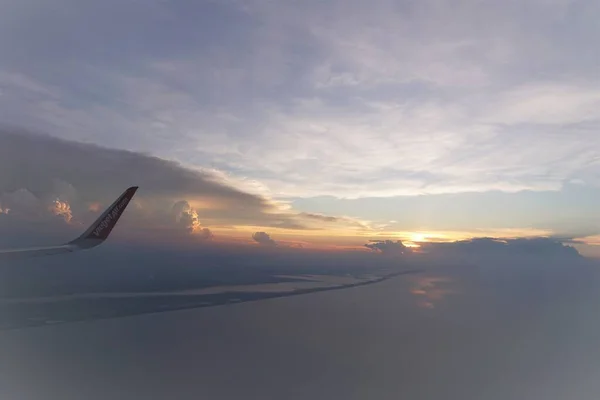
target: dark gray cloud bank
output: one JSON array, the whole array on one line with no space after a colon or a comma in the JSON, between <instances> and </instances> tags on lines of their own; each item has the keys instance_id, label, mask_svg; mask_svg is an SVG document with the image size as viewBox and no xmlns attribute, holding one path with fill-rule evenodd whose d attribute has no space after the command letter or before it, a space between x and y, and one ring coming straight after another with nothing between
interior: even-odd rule
<instances>
[{"instance_id":1,"label":"dark gray cloud bank","mask_svg":"<svg viewBox=\"0 0 600 400\"><path fill-rule=\"evenodd\" d=\"M133 184L143 187L145 193L140 193L141 197L191 197L198 196L230 205L235 204L244 204L250 215L258 215L270 206L261 198L235 189L219 182L210 174L185 168L177 163L139 153L105 148L93 145L62 140L49 136L2 128L0 132L0 139L2 143L0 150L2 172L0 176L0 186L2 192L9 193L25 189L37 198L49 197L59 195L70 195L72 200L87 201L111 200L114 194ZM82 198L77 198L74 188L78 188Z\"/></svg>"},{"instance_id":2,"label":"dark gray cloud bank","mask_svg":"<svg viewBox=\"0 0 600 400\"><path fill-rule=\"evenodd\" d=\"M139 153L105 148L87 144L62 140L52 137L4 127L0 131L0 208L9 211L0 213L0 230L12 233L13 240L21 232L40 236L44 233L80 229L89 222L120 193L128 186L139 185L140 189L120 226L121 230L162 227L170 229L170 234L197 232L200 239L213 237L208 225L212 223L271 226L295 229L306 229L298 215L278 211L275 205L267 199L235 188L209 172L190 169L177 163ZM207 205L196 210L189 204L200 200ZM41 228L31 229L28 224L39 224ZM71 226L64 226L65 221L72 222Z\"/></svg>"}]
</instances>

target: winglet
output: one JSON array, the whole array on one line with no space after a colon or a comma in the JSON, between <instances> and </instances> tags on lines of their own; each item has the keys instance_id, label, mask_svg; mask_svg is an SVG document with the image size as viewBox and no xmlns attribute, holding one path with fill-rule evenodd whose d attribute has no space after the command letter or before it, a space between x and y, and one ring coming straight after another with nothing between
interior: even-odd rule
<instances>
[{"instance_id":1,"label":"winglet","mask_svg":"<svg viewBox=\"0 0 600 400\"><path fill-rule=\"evenodd\" d=\"M80 236L67 244L72 245L82 248L89 248L94 247L102 243L107 238L121 216L130 201L133 197L138 188L136 185L129 188L103 212L97 220Z\"/></svg>"}]
</instances>

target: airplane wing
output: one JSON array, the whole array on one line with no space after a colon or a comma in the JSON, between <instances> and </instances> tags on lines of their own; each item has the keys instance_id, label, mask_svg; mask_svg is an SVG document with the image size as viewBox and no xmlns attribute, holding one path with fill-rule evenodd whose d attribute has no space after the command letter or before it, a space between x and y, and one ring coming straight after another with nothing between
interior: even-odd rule
<instances>
[{"instance_id":1,"label":"airplane wing","mask_svg":"<svg viewBox=\"0 0 600 400\"><path fill-rule=\"evenodd\" d=\"M72 252L91 248L99 245L106 239L114 227L138 188L137 185L129 188L103 212L97 220L81 235L77 238L67 243L53 246L38 247L15 249L0 249L0 261L8 259L16 259L50 255Z\"/></svg>"}]
</instances>

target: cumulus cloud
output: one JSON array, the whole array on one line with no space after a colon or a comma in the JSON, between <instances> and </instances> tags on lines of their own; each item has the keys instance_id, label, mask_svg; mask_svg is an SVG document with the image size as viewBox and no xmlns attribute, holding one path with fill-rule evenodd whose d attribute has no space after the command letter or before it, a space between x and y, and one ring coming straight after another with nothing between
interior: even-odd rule
<instances>
[{"instance_id":1,"label":"cumulus cloud","mask_svg":"<svg viewBox=\"0 0 600 400\"><path fill-rule=\"evenodd\" d=\"M172 208L172 213L176 224L190 233L193 233L200 229L200 222L198 216L198 214L195 209L191 207L187 201L183 200L174 204Z\"/></svg>"},{"instance_id":2,"label":"cumulus cloud","mask_svg":"<svg viewBox=\"0 0 600 400\"><path fill-rule=\"evenodd\" d=\"M43 219L50 215L58 216L68 224L73 220L73 215L70 202L61 197L54 197L54 191L46 193L41 193L37 196L27 189L20 188L11 192L0 192L0 202L5 210L11 210L13 215L30 220L37 218Z\"/></svg>"},{"instance_id":3,"label":"cumulus cloud","mask_svg":"<svg viewBox=\"0 0 600 400\"><path fill-rule=\"evenodd\" d=\"M374 240L369 243L365 244L364 246L372 250L380 252L383 254L399 254L397 255L405 254L411 251L399 240L395 241L389 240Z\"/></svg>"},{"instance_id":4,"label":"cumulus cloud","mask_svg":"<svg viewBox=\"0 0 600 400\"><path fill-rule=\"evenodd\" d=\"M214 236L210 229L202 226L196 209L190 206L189 202L182 200L174 204L171 210L171 215L178 229L180 229L188 233L201 240L208 240L213 238Z\"/></svg>"},{"instance_id":5,"label":"cumulus cloud","mask_svg":"<svg viewBox=\"0 0 600 400\"><path fill-rule=\"evenodd\" d=\"M65 201L61 201L60 199L55 199L52 203L48 208L53 214L62 218L68 223L72 220L73 216L72 215L70 204Z\"/></svg>"},{"instance_id":6,"label":"cumulus cloud","mask_svg":"<svg viewBox=\"0 0 600 400\"><path fill-rule=\"evenodd\" d=\"M32 191L22 187L12 191L3 191L0 187L0 208L6 214L10 213L11 219L4 219L0 225L0 229L8 229L13 228L12 232L15 232L14 228L23 230L32 229L42 229L38 224L42 224L51 229L60 229L60 225L71 224L81 225L82 221L74 216L70 201L66 199L77 199L72 190L60 190L60 184L55 185L56 181L48 186L57 190L50 189L46 192L40 191Z\"/></svg>"},{"instance_id":7,"label":"cumulus cloud","mask_svg":"<svg viewBox=\"0 0 600 400\"><path fill-rule=\"evenodd\" d=\"M269 246L276 246L277 242L271 238L269 234L265 232L255 232L252 236L253 240L258 243L262 245Z\"/></svg>"}]
</instances>

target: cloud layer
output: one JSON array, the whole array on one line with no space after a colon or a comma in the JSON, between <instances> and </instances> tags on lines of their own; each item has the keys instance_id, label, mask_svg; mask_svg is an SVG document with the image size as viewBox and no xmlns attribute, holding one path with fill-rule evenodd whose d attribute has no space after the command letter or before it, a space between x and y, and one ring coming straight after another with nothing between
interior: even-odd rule
<instances>
[{"instance_id":1,"label":"cloud layer","mask_svg":"<svg viewBox=\"0 0 600 400\"><path fill-rule=\"evenodd\" d=\"M374 1L284 2L251 1L148 3L142 11L135 2L119 3L120 17L89 2L68 5L70 16L42 7L21 7L21 1L10 0L0 24L0 49L3 55L0 65L0 120L35 128L63 137L147 152L197 166L216 168L234 175L254 190L274 196L330 195L348 197L497 190L556 190L572 180L598 184L600 86L596 75L598 26L592 17L600 10L594 0L506 2L500 7L494 0L448 4L435 0L415 2L379 0Z\"/></svg>"}]
</instances>

